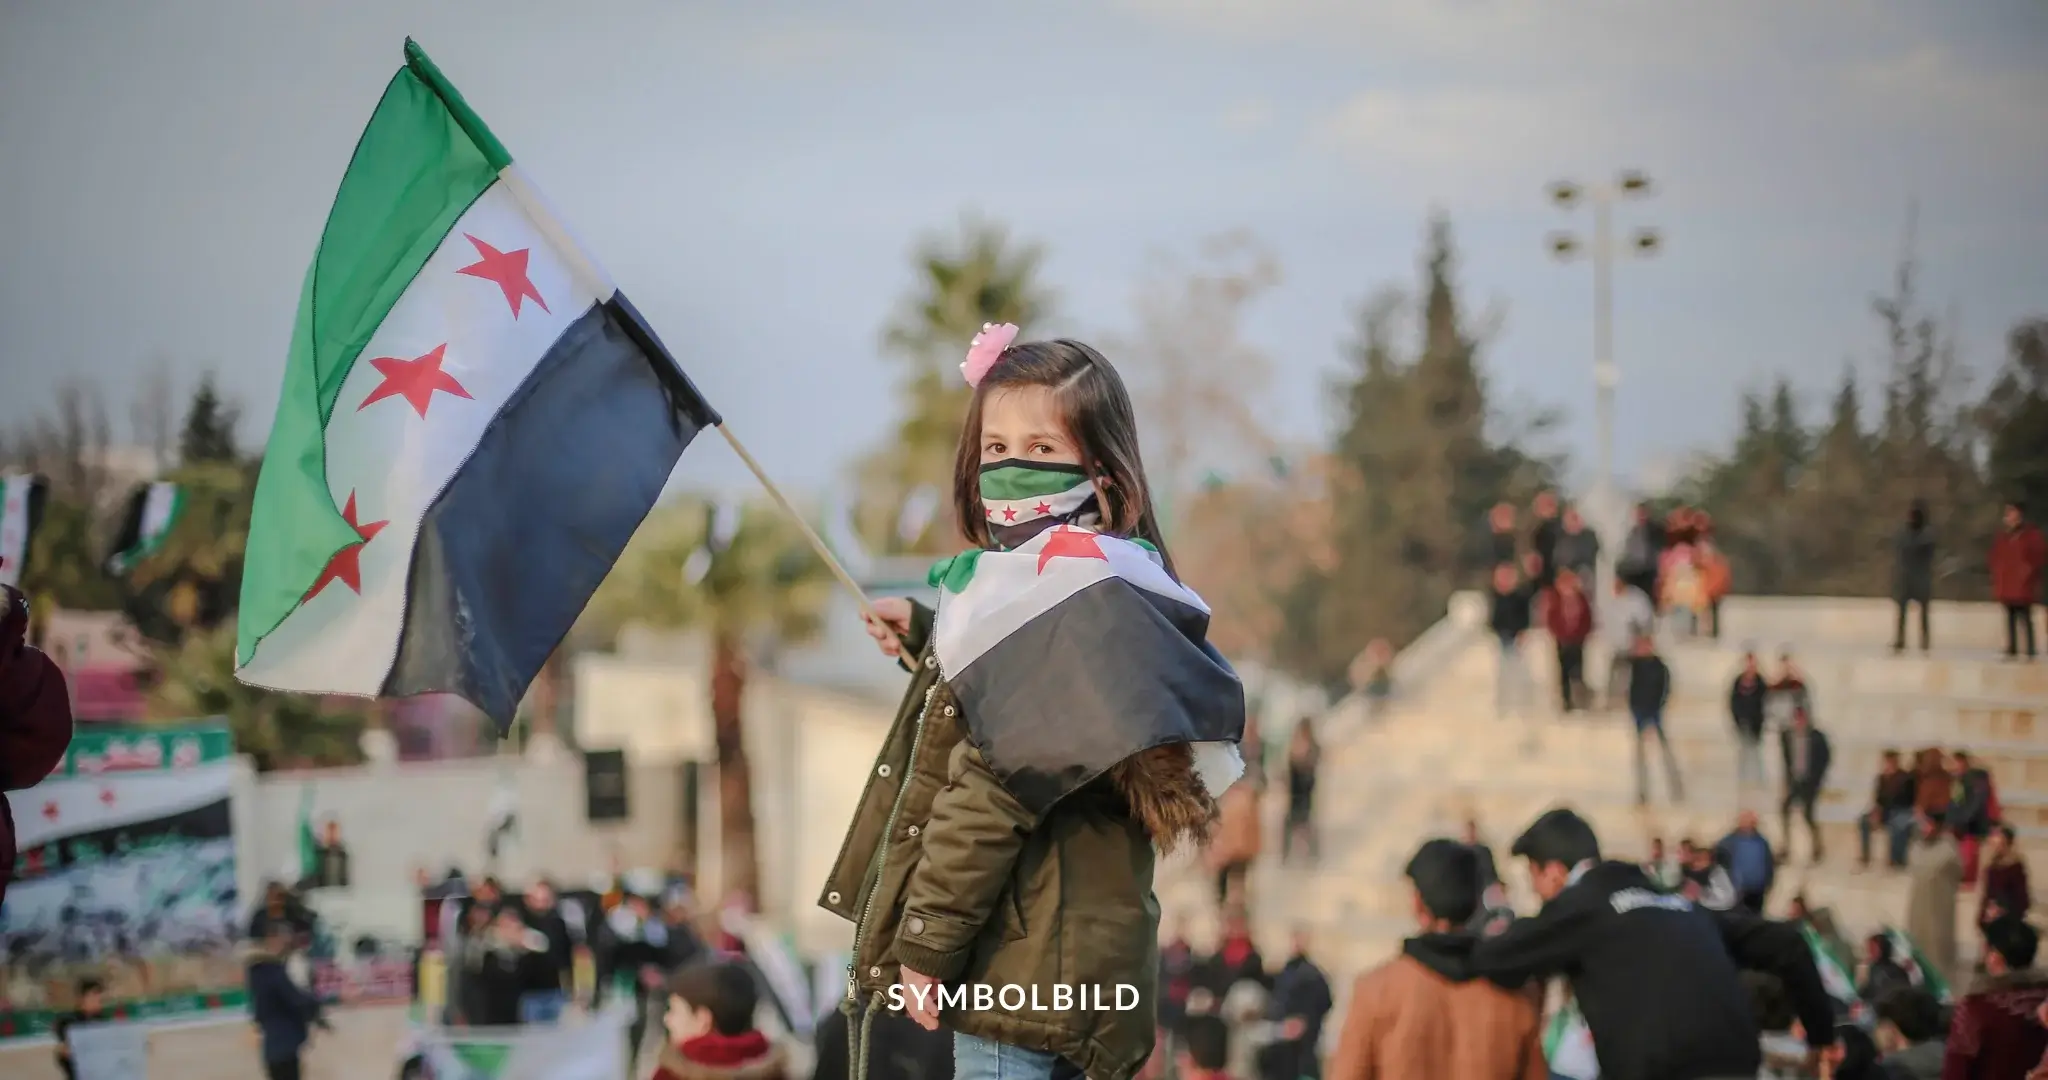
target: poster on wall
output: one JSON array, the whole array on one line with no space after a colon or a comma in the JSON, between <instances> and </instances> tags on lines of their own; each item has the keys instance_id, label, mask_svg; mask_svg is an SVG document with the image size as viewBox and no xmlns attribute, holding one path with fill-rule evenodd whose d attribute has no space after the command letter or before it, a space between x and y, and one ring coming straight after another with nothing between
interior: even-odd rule
<instances>
[{"instance_id":1,"label":"poster on wall","mask_svg":"<svg viewBox=\"0 0 2048 1080\"><path fill-rule=\"evenodd\" d=\"M114 1018L149 1020L245 1006L244 975L236 955L238 937L235 853L230 810L234 771L229 733L219 724L80 730L59 769L41 785L10 795L20 852L0 918L0 1040L45 1034L55 1017L72 1008L76 985L85 976L103 979Z\"/></svg>"}]
</instances>

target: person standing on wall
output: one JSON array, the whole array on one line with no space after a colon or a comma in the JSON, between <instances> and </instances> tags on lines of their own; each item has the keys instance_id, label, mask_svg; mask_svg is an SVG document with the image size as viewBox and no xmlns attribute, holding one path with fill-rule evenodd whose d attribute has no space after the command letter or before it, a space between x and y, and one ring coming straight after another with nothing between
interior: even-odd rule
<instances>
[{"instance_id":1,"label":"person standing on wall","mask_svg":"<svg viewBox=\"0 0 2048 1080\"><path fill-rule=\"evenodd\" d=\"M2007 643L2005 658L2018 659L2020 637L2025 639L2025 656L2030 660L2037 656L2037 642L2032 616L2033 607L2040 602L2044 567L2048 567L2048 541L2040 529L2026 520L2024 506L2015 499L2004 506L2000 529L1992 545L1989 558L1994 599L2005 608Z\"/></svg>"},{"instance_id":2,"label":"person standing on wall","mask_svg":"<svg viewBox=\"0 0 2048 1080\"><path fill-rule=\"evenodd\" d=\"M1671 680L1669 668L1657 653L1654 640L1646 635L1636 639L1628 680L1628 700L1636 731L1635 766L1638 806L1647 805L1649 792L1648 741L1654 737L1662 754L1670 797L1673 802L1683 802L1684 796L1682 776L1663 726L1663 714L1671 693Z\"/></svg>"},{"instance_id":3,"label":"person standing on wall","mask_svg":"<svg viewBox=\"0 0 2048 1080\"><path fill-rule=\"evenodd\" d=\"M1784 845L1781 856L1788 859L1792 848L1791 825L1794 809L1802 811L1808 829L1813 863L1818 865L1824 857L1821 833L1815 817L1815 810L1831 760L1831 746L1827 736L1812 725L1811 718L1804 709L1795 709L1790 726L1779 734L1784 770L1784 794L1781 806Z\"/></svg>"},{"instance_id":4,"label":"person standing on wall","mask_svg":"<svg viewBox=\"0 0 2048 1080\"><path fill-rule=\"evenodd\" d=\"M1529 677L1520 652L1521 638L1531 628L1532 596L1513 564L1504 562L1496 566L1493 575L1489 624L1496 637L1499 648L1495 702L1497 715L1503 717L1522 710L1528 690Z\"/></svg>"},{"instance_id":5,"label":"person standing on wall","mask_svg":"<svg viewBox=\"0 0 2048 1080\"><path fill-rule=\"evenodd\" d=\"M1894 539L1895 556L1894 591L1897 614L1893 652L1902 653L1906 647L1908 606L1917 603L1919 608L1920 649L1924 653L1930 649L1930 620L1928 607L1933 589L1935 544L1924 501L1916 498L1909 508L1904 526Z\"/></svg>"}]
</instances>

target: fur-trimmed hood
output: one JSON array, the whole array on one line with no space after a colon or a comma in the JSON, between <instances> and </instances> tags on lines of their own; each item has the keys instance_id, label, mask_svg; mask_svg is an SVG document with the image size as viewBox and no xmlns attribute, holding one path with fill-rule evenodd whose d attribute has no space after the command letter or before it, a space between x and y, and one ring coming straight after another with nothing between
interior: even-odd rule
<instances>
[{"instance_id":1,"label":"fur-trimmed hood","mask_svg":"<svg viewBox=\"0 0 2048 1080\"><path fill-rule=\"evenodd\" d=\"M1196 770L1192 749L1186 742L1156 747L1137 754L1112 767L1109 774L1113 785L1162 852L1171 852L1182 843L1206 844L1217 815L1218 801L1206 788Z\"/></svg>"},{"instance_id":2,"label":"fur-trimmed hood","mask_svg":"<svg viewBox=\"0 0 2048 1080\"><path fill-rule=\"evenodd\" d=\"M789 1080L789 1056L785 1048L756 1031L737 1036L704 1035L679 1045L664 1043L655 1075L656 1080Z\"/></svg>"}]
</instances>

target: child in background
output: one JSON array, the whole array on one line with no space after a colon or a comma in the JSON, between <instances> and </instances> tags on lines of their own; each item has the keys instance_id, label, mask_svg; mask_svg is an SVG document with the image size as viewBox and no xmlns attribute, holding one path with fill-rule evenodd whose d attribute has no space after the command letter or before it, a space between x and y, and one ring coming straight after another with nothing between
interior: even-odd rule
<instances>
[{"instance_id":1,"label":"child in background","mask_svg":"<svg viewBox=\"0 0 2048 1080\"><path fill-rule=\"evenodd\" d=\"M74 1024L90 1024L106 1019L104 1001L104 984L94 977L81 980L77 988L76 1010L55 1020L52 1031L58 1066L66 1080L76 1080L76 1072L67 1041L69 1029Z\"/></svg>"},{"instance_id":2,"label":"child in background","mask_svg":"<svg viewBox=\"0 0 2048 1080\"><path fill-rule=\"evenodd\" d=\"M664 1020L667 1036L653 1080L790 1080L786 1053L754 1025L759 995L752 975L739 963L721 960L696 963L680 970L670 979L668 1005Z\"/></svg>"}]
</instances>

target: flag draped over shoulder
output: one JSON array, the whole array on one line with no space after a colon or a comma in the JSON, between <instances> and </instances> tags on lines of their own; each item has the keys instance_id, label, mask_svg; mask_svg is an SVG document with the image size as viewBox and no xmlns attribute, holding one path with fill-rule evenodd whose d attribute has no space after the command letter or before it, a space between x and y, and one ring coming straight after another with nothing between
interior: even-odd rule
<instances>
[{"instance_id":1,"label":"flag draped over shoulder","mask_svg":"<svg viewBox=\"0 0 2048 1080\"><path fill-rule=\"evenodd\" d=\"M656 500L680 454L700 430L721 421L635 310L513 163L511 156L416 45L407 41L404 65L388 84L345 172L303 286L280 399L255 495L239 610L237 673L247 683L292 691L398 697L427 692L458 693L506 728L525 690Z\"/></svg>"},{"instance_id":2,"label":"flag draped over shoulder","mask_svg":"<svg viewBox=\"0 0 2048 1080\"><path fill-rule=\"evenodd\" d=\"M969 734L1000 782L1030 810L1038 814L1136 752L1179 741L1194 745L1196 767L1209 793L1219 796L1244 770L1237 746L1246 724L1243 688L1231 668L1205 639L1210 612L1199 596L1173 579L1149 546L1064 524L1040 533L1012 551L971 551L933 569L933 583L942 589L934 632L936 658L968 721Z\"/></svg>"}]
</instances>

